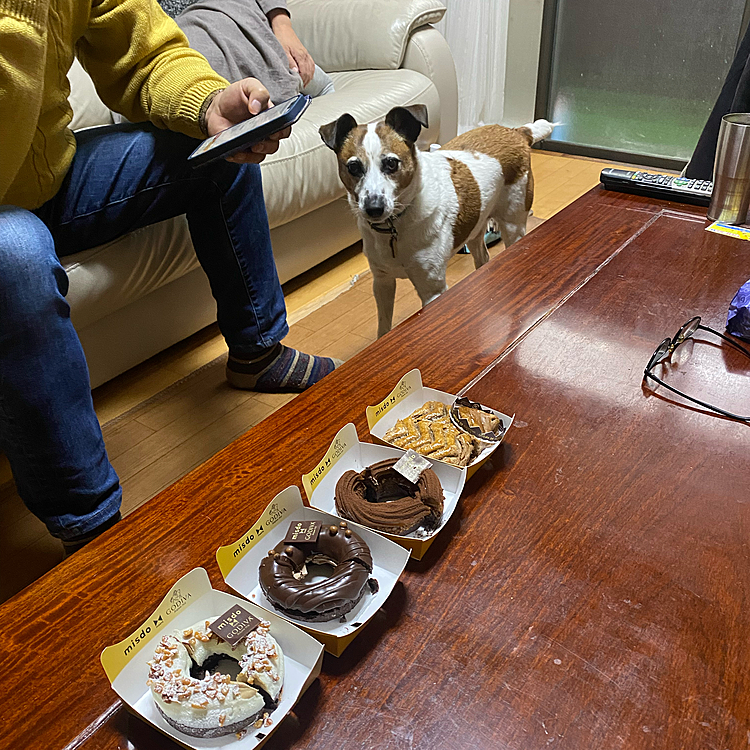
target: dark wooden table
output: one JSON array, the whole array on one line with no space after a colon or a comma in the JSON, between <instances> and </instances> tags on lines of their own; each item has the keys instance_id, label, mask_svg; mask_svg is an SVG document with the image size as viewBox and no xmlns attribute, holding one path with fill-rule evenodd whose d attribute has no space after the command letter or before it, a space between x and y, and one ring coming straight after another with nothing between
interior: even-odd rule
<instances>
[{"instance_id":1,"label":"dark wooden table","mask_svg":"<svg viewBox=\"0 0 750 750\"><path fill-rule=\"evenodd\" d=\"M366 438L365 406L384 397L403 373L419 366L426 385L454 393L471 381L469 397L517 416L516 424L488 467L470 479L454 516L421 562L412 561L385 606L339 660L326 654L322 674L270 740L270 748L452 748L629 748L748 748L750 733L750 435L749 427L692 408L642 387L642 369L659 342L695 313L722 331L729 299L750 275L750 246L704 231L704 212L595 189L275 414L0 608L0 748L173 748L173 744L124 711L99 665L99 650L129 634L184 572L203 564L217 589L223 586L213 553L248 527L273 495L308 471L340 427L350 420ZM716 343L687 345L672 381L736 411L749 411L748 362Z\"/></svg>"}]
</instances>

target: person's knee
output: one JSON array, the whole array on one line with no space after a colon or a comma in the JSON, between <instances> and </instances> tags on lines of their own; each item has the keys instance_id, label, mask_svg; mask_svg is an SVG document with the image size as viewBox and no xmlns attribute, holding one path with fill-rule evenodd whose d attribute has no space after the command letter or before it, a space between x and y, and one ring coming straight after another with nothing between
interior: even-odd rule
<instances>
[{"instance_id":1,"label":"person's knee","mask_svg":"<svg viewBox=\"0 0 750 750\"><path fill-rule=\"evenodd\" d=\"M239 189L245 193L262 195L262 186L260 165L250 163L239 164L222 159L218 159L213 162L195 171L199 173L204 169L203 176L218 189L221 194L225 194L234 189Z\"/></svg>"},{"instance_id":2,"label":"person's knee","mask_svg":"<svg viewBox=\"0 0 750 750\"><path fill-rule=\"evenodd\" d=\"M5 292L0 297L12 301L22 301L26 303L44 297L44 290L52 290L54 284L60 293L65 294L67 290L67 279L56 257L53 238L44 223L35 215L29 211L12 206L0 206L0 288Z\"/></svg>"}]
</instances>

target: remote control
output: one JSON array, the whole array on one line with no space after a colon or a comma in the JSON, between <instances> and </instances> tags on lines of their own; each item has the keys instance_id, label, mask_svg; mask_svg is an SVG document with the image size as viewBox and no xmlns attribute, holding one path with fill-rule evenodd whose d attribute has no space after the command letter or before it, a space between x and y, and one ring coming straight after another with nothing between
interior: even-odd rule
<instances>
[{"instance_id":1,"label":"remote control","mask_svg":"<svg viewBox=\"0 0 750 750\"><path fill-rule=\"evenodd\" d=\"M604 168L601 173L600 179L606 189L637 194L660 199L702 206L709 206L713 187L712 181L704 181L667 174L654 173L613 168Z\"/></svg>"}]
</instances>

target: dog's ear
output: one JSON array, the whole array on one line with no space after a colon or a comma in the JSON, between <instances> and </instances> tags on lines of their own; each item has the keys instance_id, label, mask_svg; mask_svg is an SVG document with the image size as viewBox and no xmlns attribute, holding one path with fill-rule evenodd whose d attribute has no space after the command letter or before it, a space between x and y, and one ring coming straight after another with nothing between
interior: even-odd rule
<instances>
[{"instance_id":1,"label":"dog's ear","mask_svg":"<svg viewBox=\"0 0 750 750\"><path fill-rule=\"evenodd\" d=\"M324 125L319 128L320 136L325 144L334 151L338 153L344 141L351 131L358 125L352 114L346 113L339 117L336 121Z\"/></svg>"},{"instance_id":2,"label":"dog's ear","mask_svg":"<svg viewBox=\"0 0 750 750\"><path fill-rule=\"evenodd\" d=\"M417 104L404 107L396 107L390 110L386 116L385 123L409 142L414 143L419 136L421 127L428 128L428 114L427 107L422 104Z\"/></svg>"}]
</instances>

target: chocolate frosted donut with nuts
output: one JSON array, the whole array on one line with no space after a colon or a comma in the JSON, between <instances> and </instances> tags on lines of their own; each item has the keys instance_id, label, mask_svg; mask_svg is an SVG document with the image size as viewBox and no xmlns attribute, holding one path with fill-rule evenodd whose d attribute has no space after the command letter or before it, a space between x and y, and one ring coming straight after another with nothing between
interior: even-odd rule
<instances>
[{"instance_id":1,"label":"chocolate frosted donut with nuts","mask_svg":"<svg viewBox=\"0 0 750 750\"><path fill-rule=\"evenodd\" d=\"M335 493L336 511L340 516L380 531L398 535L405 535L422 527L428 531L438 527L442 518L444 496L440 482L432 468L424 469L415 485L393 468L398 459L390 458L372 465L359 473L352 470L345 472L337 483Z\"/></svg>"},{"instance_id":2,"label":"chocolate frosted donut with nuts","mask_svg":"<svg viewBox=\"0 0 750 750\"><path fill-rule=\"evenodd\" d=\"M264 594L277 610L292 618L309 622L325 622L341 617L353 609L368 589L374 593L378 590L378 582L369 576L373 569L372 557L367 544L342 521L339 525L323 526L315 542L281 542L264 557L259 567L259 582ZM334 568L331 576L313 583L307 568L308 564L330 565Z\"/></svg>"}]
</instances>

